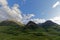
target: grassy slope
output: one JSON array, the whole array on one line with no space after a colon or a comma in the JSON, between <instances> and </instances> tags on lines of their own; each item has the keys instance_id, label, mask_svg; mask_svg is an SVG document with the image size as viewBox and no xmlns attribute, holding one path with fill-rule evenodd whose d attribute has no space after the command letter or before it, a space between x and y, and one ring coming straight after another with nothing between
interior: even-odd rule
<instances>
[{"instance_id":1,"label":"grassy slope","mask_svg":"<svg viewBox=\"0 0 60 40\"><path fill-rule=\"evenodd\" d=\"M60 29L57 25L57 27L53 26L55 27L52 27L46 29L42 27L40 27L35 30L28 29L24 30L23 29L24 27L11 24L10 26L10 24L9 22L9 26L4 26L4 23L3 26L0 26L0 40L60 40ZM8 23L8 22L7 21L7 23Z\"/></svg>"},{"instance_id":2,"label":"grassy slope","mask_svg":"<svg viewBox=\"0 0 60 40\"><path fill-rule=\"evenodd\" d=\"M60 40L60 36L57 33L59 32L56 32L57 31L51 28L51 29L48 29L49 30L49 32L46 32L45 29L42 28L40 28L34 31L28 30L28 32L27 33L21 32L21 30L20 30L21 28L18 29L18 28L16 29L16 27L12 27L12 26L0 26L0 40ZM11 30L9 30L11 28ZM11 30L13 30L11 31ZM50 31L51 30L51 31ZM56 34L55 33L56 33Z\"/></svg>"}]
</instances>

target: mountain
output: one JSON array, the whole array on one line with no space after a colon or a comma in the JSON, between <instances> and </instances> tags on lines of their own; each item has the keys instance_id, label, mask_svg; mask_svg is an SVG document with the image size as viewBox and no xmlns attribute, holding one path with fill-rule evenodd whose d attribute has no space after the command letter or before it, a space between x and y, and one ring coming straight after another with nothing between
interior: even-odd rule
<instances>
[{"instance_id":1,"label":"mountain","mask_svg":"<svg viewBox=\"0 0 60 40\"><path fill-rule=\"evenodd\" d=\"M36 30L38 27L38 26L35 22L31 21L29 21L25 26L22 31L25 32L23 31L27 32Z\"/></svg>"},{"instance_id":2,"label":"mountain","mask_svg":"<svg viewBox=\"0 0 60 40\"><path fill-rule=\"evenodd\" d=\"M59 25L55 23L50 20L47 21L39 25L42 25L40 26L44 27L47 26L45 27L50 26L54 26Z\"/></svg>"},{"instance_id":3,"label":"mountain","mask_svg":"<svg viewBox=\"0 0 60 40\"><path fill-rule=\"evenodd\" d=\"M46 25L50 25L48 26L55 25L57 24L55 23L50 20L49 20L44 23L42 24Z\"/></svg>"},{"instance_id":4,"label":"mountain","mask_svg":"<svg viewBox=\"0 0 60 40\"><path fill-rule=\"evenodd\" d=\"M39 25L32 21L30 21L25 25L22 27L23 24L21 23L16 22L12 21L8 21L7 20L0 22L0 40L41 40L39 39L44 40L60 40L60 27L58 27L58 26L59 25L49 20L43 23L42 23ZM48 29L48 27L49 27L49 28ZM56 26L56 25L57 25L57 26Z\"/></svg>"},{"instance_id":5,"label":"mountain","mask_svg":"<svg viewBox=\"0 0 60 40\"><path fill-rule=\"evenodd\" d=\"M23 26L23 24L19 22L20 23L16 22L7 20L0 22L0 26Z\"/></svg>"},{"instance_id":6,"label":"mountain","mask_svg":"<svg viewBox=\"0 0 60 40\"><path fill-rule=\"evenodd\" d=\"M18 22L7 20L0 22L0 32L3 33L15 35L18 35L20 33L23 26L23 24Z\"/></svg>"},{"instance_id":7,"label":"mountain","mask_svg":"<svg viewBox=\"0 0 60 40\"><path fill-rule=\"evenodd\" d=\"M30 21L24 26L29 29L34 29L38 28L38 26L35 22L31 21Z\"/></svg>"}]
</instances>

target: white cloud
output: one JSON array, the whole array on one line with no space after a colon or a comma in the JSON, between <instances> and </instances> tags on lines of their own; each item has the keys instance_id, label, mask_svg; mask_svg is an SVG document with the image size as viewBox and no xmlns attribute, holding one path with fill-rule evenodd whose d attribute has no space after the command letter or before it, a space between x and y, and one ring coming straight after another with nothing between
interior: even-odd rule
<instances>
[{"instance_id":1,"label":"white cloud","mask_svg":"<svg viewBox=\"0 0 60 40\"><path fill-rule=\"evenodd\" d=\"M7 0L2 0L4 1L0 0L0 6L1 4L0 11L0 17L1 21L3 18L3 20L8 19L8 20L21 21L22 20L21 9L20 11L18 7L20 6L18 4L14 4L14 5L11 9L8 5L8 4Z\"/></svg>"},{"instance_id":2,"label":"white cloud","mask_svg":"<svg viewBox=\"0 0 60 40\"><path fill-rule=\"evenodd\" d=\"M36 16L33 14L26 14L25 16L25 13L22 17L22 13L20 9L19 10L19 5L18 4L14 4L13 7L10 8L8 5L8 4L7 0L2 0L4 1L0 0L0 6L1 4L0 11L0 21L7 20L12 20L20 22L27 22L31 19L29 18ZM26 0L24 0L24 1L25 1Z\"/></svg>"},{"instance_id":3,"label":"white cloud","mask_svg":"<svg viewBox=\"0 0 60 40\"><path fill-rule=\"evenodd\" d=\"M10 16L12 17L17 20L17 19L20 20L22 19L21 10L18 9L19 5L18 4L14 4L14 5L11 10L13 12L8 15L12 15Z\"/></svg>"},{"instance_id":4,"label":"white cloud","mask_svg":"<svg viewBox=\"0 0 60 40\"><path fill-rule=\"evenodd\" d=\"M28 21L32 21L30 19L36 15L33 14L23 14L23 19L22 21L25 25Z\"/></svg>"},{"instance_id":5,"label":"white cloud","mask_svg":"<svg viewBox=\"0 0 60 40\"><path fill-rule=\"evenodd\" d=\"M60 16L56 16L58 17L54 17L49 20L51 20L56 23L59 24L60 24Z\"/></svg>"},{"instance_id":6,"label":"white cloud","mask_svg":"<svg viewBox=\"0 0 60 40\"><path fill-rule=\"evenodd\" d=\"M49 20L50 20L60 25L60 16L58 16L48 19ZM39 23L44 23L44 22L48 20L43 19L36 18L38 19L34 18L36 19L31 19L31 21L33 21L38 24Z\"/></svg>"},{"instance_id":7,"label":"white cloud","mask_svg":"<svg viewBox=\"0 0 60 40\"><path fill-rule=\"evenodd\" d=\"M29 18L36 16L33 14L24 14L23 17L24 15L24 19L31 19Z\"/></svg>"},{"instance_id":8,"label":"white cloud","mask_svg":"<svg viewBox=\"0 0 60 40\"><path fill-rule=\"evenodd\" d=\"M38 23L42 23L46 21L45 19L41 19L37 18L38 19L31 19L31 21L33 21L38 24Z\"/></svg>"},{"instance_id":9,"label":"white cloud","mask_svg":"<svg viewBox=\"0 0 60 40\"><path fill-rule=\"evenodd\" d=\"M56 6L60 5L60 2L58 1L51 7L53 8L58 7Z\"/></svg>"},{"instance_id":10,"label":"white cloud","mask_svg":"<svg viewBox=\"0 0 60 40\"><path fill-rule=\"evenodd\" d=\"M0 0L0 5L4 6L8 4L7 1L8 0Z\"/></svg>"}]
</instances>

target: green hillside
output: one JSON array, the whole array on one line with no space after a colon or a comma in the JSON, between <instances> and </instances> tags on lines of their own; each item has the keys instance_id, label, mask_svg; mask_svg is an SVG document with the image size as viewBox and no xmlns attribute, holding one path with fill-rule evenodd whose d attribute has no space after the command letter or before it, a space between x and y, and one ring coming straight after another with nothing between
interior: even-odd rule
<instances>
[{"instance_id":1,"label":"green hillside","mask_svg":"<svg viewBox=\"0 0 60 40\"><path fill-rule=\"evenodd\" d=\"M0 23L0 40L60 40L60 26L59 25L52 22L53 23L49 22L48 23L46 22L41 25L46 25L42 27L42 26L35 23L31 21L26 24L28 25L22 26L22 24L19 25L18 23L11 21L4 21ZM51 26L47 24L51 24L50 23L55 25L51 25ZM49 26L46 26L47 25Z\"/></svg>"}]
</instances>

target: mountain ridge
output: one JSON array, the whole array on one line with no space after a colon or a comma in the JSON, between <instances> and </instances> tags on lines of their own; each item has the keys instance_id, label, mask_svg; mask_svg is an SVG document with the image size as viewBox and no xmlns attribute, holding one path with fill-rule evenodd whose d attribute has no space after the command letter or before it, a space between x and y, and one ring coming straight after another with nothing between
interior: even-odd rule
<instances>
[{"instance_id":1,"label":"mountain ridge","mask_svg":"<svg viewBox=\"0 0 60 40\"><path fill-rule=\"evenodd\" d=\"M48 21L44 23L44 27L41 26L42 24L39 25L32 21L29 21L26 25L22 26L18 24L15 24L16 22L11 22L11 21L3 21L3 22L1 22L0 24L2 24L2 26L0 25L0 36L2 36L0 39L4 38L4 40L7 40L7 38L9 38L9 40L40 40L41 39L41 40L46 40L47 39L47 40L54 40L60 38L60 26L58 26L58 25L51 21ZM46 27L47 24L48 26ZM52 24L54 24L53 26ZM51 25L50 27L49 25ZM52 24L49 23L52 23ZM57 38L57 37L59 37ZM33 38L31 39L31 38ZM48 24L49 24L49 25ZM56 25L57 25L57 26ZM45 28L44 27L45 27ZM60 40L60 39L59 40Z\"/></svg>"}]
</instances>

